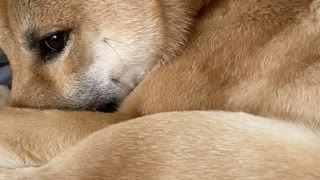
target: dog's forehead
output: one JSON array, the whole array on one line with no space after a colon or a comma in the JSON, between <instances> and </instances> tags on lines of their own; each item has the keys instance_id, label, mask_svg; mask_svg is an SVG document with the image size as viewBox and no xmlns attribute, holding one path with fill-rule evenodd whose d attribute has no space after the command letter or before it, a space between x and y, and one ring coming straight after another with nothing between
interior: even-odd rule
<instances>
[{"instance_id":1,"label":"dog's forehead","mask_svg":"<svg viewBox=\"0 0 320 180\"><path fill-rule=\"evenodd\" d=\"M79 1L75 0L0 0L0 47L7 53L11 51L10 47L20 48L25 43L27 38L29 34L35 34L40 37L42 36L56 31L70 29L75 25L73 24L78 24L80 16L78 12L79 10L77 5Z\"/></svg>"},{"instance_id":2,"label":"dog's forehead","mask_svg":"<svg viewBox=\"0 0 320 180\"><path fill-rule=\"evenodd\" d=\"M77 12L80 8L77 8L77 1L71 0L9 0L7 4L7 15L9 23L20 33L22 33L32 28L36 28L39 31L47 32L51 29L62 28L66 28L62 26L68 26L72 25L77 17Z\"/></svg>"}]
</instances>

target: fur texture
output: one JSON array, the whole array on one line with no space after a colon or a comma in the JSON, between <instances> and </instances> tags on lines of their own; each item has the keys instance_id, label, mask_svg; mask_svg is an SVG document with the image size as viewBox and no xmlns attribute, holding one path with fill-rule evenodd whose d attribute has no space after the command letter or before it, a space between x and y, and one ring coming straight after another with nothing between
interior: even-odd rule
<instances>
[{"instance_id":1,"label":"fur texture","mask_svg":"<svg viewBox=\"0 0 320 180\"><path fill-rule=\"evenodd\" d=\"M72 0L64 1L54 1L0 0L0 25L1 31L0 42L9 58L12 68L14 81L10 104L17 107L86 109L93 110L111 101L123 102L117 112L109 114L94 112L85 112L50 110L45 111L4 107L0 107L0 142L4 150L1 166L5 168L27 168L1 171L0 179L172 179L319 179L320 174L319 135L319 57L319 0L271 0L267 1L249 0L245 1L233 0L185 0L119 1ZM65 50L53 59L39 58L36 49L28 48L30 34L36 40L47 34L63 30L71 30L71 37ZM119 89L114 84L114 79L127 85L128 89ZM233 113L227 111L241 111L253 114ZM216 110L211 113L204 110ZM185 111L200 110L196 112Z\"/></svg>"},{"instance_id":2,"label":"fur texture","mask_svg":"<svg viewBox=\"0 0 320 180\"><path fill-rule=\"evenodd\" d=\"M10 93L10 91L7 87L3 86L0 85L0 105L5 105L7 104Z\"/></svg>"}]
</instances>

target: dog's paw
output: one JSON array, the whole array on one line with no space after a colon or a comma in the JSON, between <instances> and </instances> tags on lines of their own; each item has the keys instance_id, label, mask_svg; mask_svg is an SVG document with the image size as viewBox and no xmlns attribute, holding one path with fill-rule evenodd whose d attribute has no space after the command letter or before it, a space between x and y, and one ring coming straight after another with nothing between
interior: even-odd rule
<instances>
[{"instance_id":1,"label":"dog's paw","mask_svg":"<svg viewBox=\"0 0 320 180\"><path fill-rule=\"evenodd\" d=\"M10 93L10 92L9 88L8 88L4 86L0 85L0 105L7 105L8 100Z\"/></svg>"}]
</instances>

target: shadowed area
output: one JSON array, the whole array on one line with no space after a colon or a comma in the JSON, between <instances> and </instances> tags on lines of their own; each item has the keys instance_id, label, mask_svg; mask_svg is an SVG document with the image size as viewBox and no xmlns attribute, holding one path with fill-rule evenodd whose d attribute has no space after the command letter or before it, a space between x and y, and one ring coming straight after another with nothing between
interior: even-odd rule
<instances>
[{"instance_id":1,"label":"shadowed area","mask_svg":"<svg viewBox=\"0 0 320 180\"><path fill-rule=\"evenodd\" d=\"M10 71L9 64L6 57L5 57L4 53L0 50L0 84L3 85L11 87L12 80Z\"/></svg>"}]
</instances>

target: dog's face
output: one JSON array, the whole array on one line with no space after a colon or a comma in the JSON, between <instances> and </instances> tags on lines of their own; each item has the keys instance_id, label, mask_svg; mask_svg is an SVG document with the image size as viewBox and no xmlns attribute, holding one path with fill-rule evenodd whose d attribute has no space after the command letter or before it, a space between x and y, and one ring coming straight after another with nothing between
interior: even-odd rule
<instances>
[{"instance_id":1,"label":"dog's face","mask_svg":"<svg viewBox=\"0 0 320 180\"><path fill-rule=\"evenodd\" d=\"M12 0L8 1L0 0L0 47L3 48L10 61L14 79L11 96L11 103L15 106L67 108L111 111L118 105L143 78L146 73L161 59L161 52L164 48L163 39L163 32L160 6L156 0L144 1L123 0L117 1L107 0L103 1L97 0Z\"/></svg>"}]
</instances>

